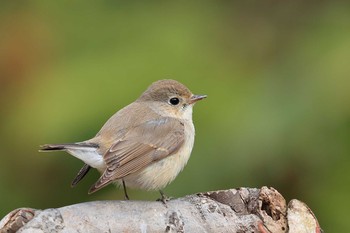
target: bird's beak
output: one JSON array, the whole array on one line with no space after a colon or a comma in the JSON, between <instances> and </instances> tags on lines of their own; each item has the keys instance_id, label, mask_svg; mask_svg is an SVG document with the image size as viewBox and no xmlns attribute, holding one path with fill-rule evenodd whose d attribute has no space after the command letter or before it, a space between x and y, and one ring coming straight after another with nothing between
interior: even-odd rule
<instances>
[{"instance_id":1,"label":"bird's beak","mask_svg":"<svg viewBox=\"0 0 350 233\"><path fill-rule=\"evenodd\" d=\"M194 103L207 97L207 95L192 95L190 99L189 104L194 104Z\"/></svg>"}]
</instances>

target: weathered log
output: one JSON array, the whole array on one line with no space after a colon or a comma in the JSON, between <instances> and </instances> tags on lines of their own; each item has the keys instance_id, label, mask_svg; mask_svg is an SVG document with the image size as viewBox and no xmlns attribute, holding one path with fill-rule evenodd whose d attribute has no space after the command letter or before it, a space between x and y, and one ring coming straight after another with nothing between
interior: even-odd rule
<instances>
[{"instance_id":1,"label":"weathered log","mask_svg":"<svg viewBox=\"0 0 350 233\"><path fill-rule=\"evenodd\" d=\"M272 233L287 232L294 233L313 232L318 233L322 232L312 211L303 203L297 200L290 201L288 205L282 195L272 188L262 187L261 189L251 188L243 188L199 193L168 201L166 204L156 201L99 201L76 204L55 209L38 210L29 208L22 208L12 211L0 221L0 233L20 232L24 233L31 232L149 232L252 232Z\"/></svg>"}]
</instances>

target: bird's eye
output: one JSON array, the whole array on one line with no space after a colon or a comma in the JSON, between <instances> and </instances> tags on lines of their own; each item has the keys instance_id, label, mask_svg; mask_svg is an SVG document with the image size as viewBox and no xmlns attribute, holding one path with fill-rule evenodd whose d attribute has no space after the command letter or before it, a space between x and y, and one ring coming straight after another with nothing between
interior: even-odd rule
<instances>
[{"instance_id":1,"label":"bird's eye","mask_svg":"<svg viewBox=\"0 0 350 233\"><path fill-rule=\"evenodd\" d=\"M172 98L169 100L170 104L174 105L178 105L180 101L179 98L173 97L175 98Z\"/></svg>"}]
</instances>

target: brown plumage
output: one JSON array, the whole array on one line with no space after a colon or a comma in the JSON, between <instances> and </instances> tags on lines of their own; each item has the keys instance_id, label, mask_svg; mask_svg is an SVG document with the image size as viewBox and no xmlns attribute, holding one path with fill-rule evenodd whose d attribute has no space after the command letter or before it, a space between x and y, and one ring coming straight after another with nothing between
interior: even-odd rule
<instances>
[{"instance_id":1,"label":"brown plumage","mask_svg":"<svg viewBox=\"0 0 350 233\"><path fill-rule=\"evenodd\" d=\"M64 150L86 163L72 183L74 187L86 174L91 166L103 173L99 180L90 188L89 193L95 192L112 182L116 182L120 184L124 181L127 187L137 188L149 190L160 189L164 187L176 177L186 164L192 150L194 139L194 129L192 121L192 107L195 102L206 97L192 94L186 86L174 80L161 80L154 83L134 102L120 110L108 120L94 138L80 143L55 145L51 144L42 146L41 151Z\"/></svg>"}]
</instances>

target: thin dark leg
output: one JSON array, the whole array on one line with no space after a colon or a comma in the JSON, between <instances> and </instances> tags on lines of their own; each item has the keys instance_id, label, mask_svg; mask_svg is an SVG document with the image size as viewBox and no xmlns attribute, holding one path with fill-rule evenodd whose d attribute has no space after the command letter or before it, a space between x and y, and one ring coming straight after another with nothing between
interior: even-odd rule
<instances>
[{"instance_id":1,"label":"thin dark leg","mask_svg":"<svg viewBox=\"0 0 350 233\"><path fill-rule=\"evenodd\" d=\"M126 188L125 183L126 182L122 179L123 188L124 190L125 200L129 200L129 199Z\"/></svg>"}]
</instances>

